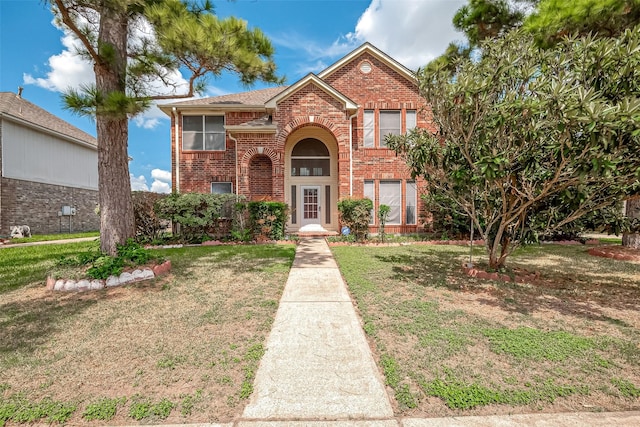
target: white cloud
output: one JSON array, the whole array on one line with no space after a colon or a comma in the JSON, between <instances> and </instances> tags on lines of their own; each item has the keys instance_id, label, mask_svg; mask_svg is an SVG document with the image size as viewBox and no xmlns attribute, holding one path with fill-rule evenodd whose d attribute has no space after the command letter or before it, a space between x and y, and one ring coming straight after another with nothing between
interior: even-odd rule
<instances>
[{"instance_id":1,"label":"white cloud","mask_svg":"<svg viewBox=\"0 0 640 427\"><path fill-rule=\"evenodd\" d=\"M59 27L54 20L53 25L60 29L64 34L61 38L63 49L61 53L51 56L48 61L49 70L44 77L39 77L26 73L22 74L24 83L36 85L51 91L62 92L72 89L78 89L83 85L95 84L95 77L92 63L77 53L82 48L82 44L73 33L64 27ZM166 85L159 79L153 79L144 85L147 93L155 95L169 95L179 93L186 93L188 89L188 82L179 71L172 71L166 75L167 81L172 82L172 85ZM152 129L158 126L162 120L169 120L168 116L159 110L154 103L147 111L133 118L133 123L140 128ZM149 24L145 21L140 21L133 26L133 35L130 41L131 46L141 45L141 39L153 39L153 32Z\"/></svg>"},{"instance_id":2,"label":"white cloud","mask_svg":"<svg viewBox=\"0 0 640 427\"><path fill-rule=\"evenodd\" d=\"M134 175L130 173L131 190L134 191L149 191L149 187L148 187L146 179L144 175L140 175L139 177L135 177Z\"/></svg>"},{"instance_id":3,"label":"white cloud","mask_svg":"<svg viewBox=\"0 0 640 427\"><path fill-rule=\"evenodd\" d=\"M452 23L452 19L456 11L468 1L466 0L372 0L371 4L361 16L353 33L348 34L344 37L345 43L350 45L356 40L359 44L368 41L404 65L412 69L416 69L425 65L430 61L443 53L450 42L457 41L464 41L464 35L456 31Z\"/></svg>"},{"instance_id":4,"label":"white cloud","mask_svg":"<svg viewBox=\"0 0 640 427\"><path fill-rule=\"evenodd\" d=\"M151 172L151 176L154 180L149 188L146 177L143 175L136 177L130 173L131 191L148 191L160 193L171 193L171 172L158 169L153 169Z\"/></svg>"},{"instance_id":5,"label":"white cloud","mask_svg":"<svg viewBox=\"0 0 640 427\"><path fill-rule=\"evenodd\" d=\"M156 180L168 183L172 182L171 181L171 172L160 169L153 169L151 172L151 176Z\"/></svg>"},{"instance_id":6,"label":"white cloud","mask_svg":"<svg viewBox=\"0 0 640 427\"><path fill-rule=\"evenodd\" d=\"M159 180L155 180L152 184L150 191L152 192L161 193L170 193L171 191L171 186L169 183L160 181Z\"/></svg>"}]
</instances>

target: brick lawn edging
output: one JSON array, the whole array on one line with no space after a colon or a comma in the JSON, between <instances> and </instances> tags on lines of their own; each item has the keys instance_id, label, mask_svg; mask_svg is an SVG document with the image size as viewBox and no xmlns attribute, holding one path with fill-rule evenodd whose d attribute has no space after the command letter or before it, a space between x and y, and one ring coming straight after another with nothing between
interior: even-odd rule
<instances>
[{"instance_id":1,"label":"brick lawn edging","mask_svg":"<svg viewBox=\"0 0 640 427\"><path fill-rule=\"evenodd\" d=\"M592 248L588 251L590 255L618 260L629 261L633 261L640 262L640 250L633 249L624 247L619 245L613 246L603 246Z\"/></svg>"},{"instance_id":2,"label":"brick lawn edging","mask_svg":"<svg viewBox=\"0 0 640 427\"><path fill-rule=\"evenodd\" d=\"M117 276L109 276L106 280L98 279L89 280L89 279L76 280L64 279L56 279L51 276L47 277L46 288L53 291L80 291L97 290L155 278L168 273L171 269L171 261L169 260L149 268L137 269L131 272L124 272Z\"/></svg>"}]
</instances>

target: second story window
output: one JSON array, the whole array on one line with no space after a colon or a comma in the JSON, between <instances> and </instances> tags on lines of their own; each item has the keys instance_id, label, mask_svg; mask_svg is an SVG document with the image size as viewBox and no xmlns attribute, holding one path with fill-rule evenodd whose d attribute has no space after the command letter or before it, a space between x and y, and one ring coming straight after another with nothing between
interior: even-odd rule
<instances>
[{"instance_id":1,"label":"second story window","mask_svg":"<svg viewBox=\"0 0 640 427\"><path fill-rule=\"evenodd\" d=\"M390 134L395 135L401 135L401 110L380 110L380 122L379 143L379 147L386 147L385 137Z\"/></svg>"},{"instance_id":2,"label":"second story window","mask_svg":"<svg viewBox=\"0 0 640 427\"><path fill-rule=\"evenodd\" d=\"M416 110L407 110L406 113L406 133L408 133L412 130L417 127L417 119Z\"/></svg>"},{"instance_id":3,"label":"second story window","mask_svg":"<svg viewBox=\"0 0 640 427\"><path fill-rule=\"evenodd\" d=\"M197 150L224 151L226 148L226 135L224 127L224 116L183 116L183 126L182 131L183 142L182 147L184 151Z\"/></svg>"}]
</instances>

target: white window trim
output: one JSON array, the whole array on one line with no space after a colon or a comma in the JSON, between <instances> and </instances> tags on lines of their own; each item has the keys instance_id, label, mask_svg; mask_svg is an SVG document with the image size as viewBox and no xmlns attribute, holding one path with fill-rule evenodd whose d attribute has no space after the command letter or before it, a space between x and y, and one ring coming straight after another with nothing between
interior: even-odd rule
<instances>
[{"instance_id":1,"label":"white window trim","mask_svg":"<svg viewBox=\"0 0 640 427\"><path fill-rule=\"evenodd\" d=\"M226 130L223 129L226 123L226 118L224 114L193 115L189 114L182 116L181 139L181 151L198 151L223 152L227 150L226 134ZM222 134L224 137L224 148L219 150L205 150L205 136L207 133L218 134ZM185 133L202 133L203 137L202 144L203 144L202 149L184 149L184 137ZM222 132L206 132L206 122L205 124L206 117L223 117L223 128ZM184 117L198 117L202 118L202 131L184 131Z\"/></svg>"}]
</instances>

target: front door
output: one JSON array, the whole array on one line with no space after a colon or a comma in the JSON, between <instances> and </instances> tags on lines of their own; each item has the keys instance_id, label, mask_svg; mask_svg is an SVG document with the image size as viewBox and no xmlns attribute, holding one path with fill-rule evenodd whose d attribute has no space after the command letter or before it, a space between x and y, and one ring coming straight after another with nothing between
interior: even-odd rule
<instances>
[{"instance_id":1,"label":"front door","mask_svg":"<svg viewBox=\"0 0 640 427\"><path fill-rule=\"evenodd\" d=\"M321 197L320 186L300 186L301 195L301 203L300 212L302 213L301 218L301 226L312 224L321 224Z\"/></svg>"}]
</instances>

